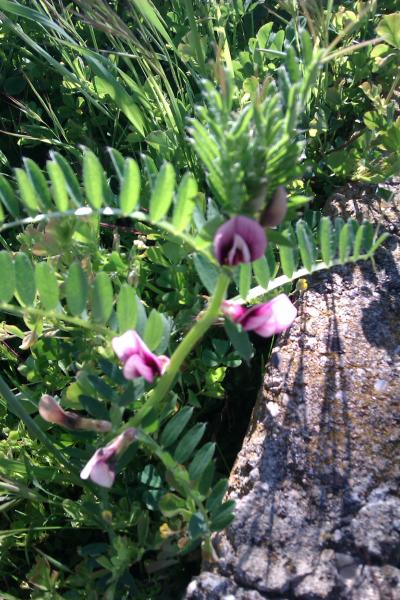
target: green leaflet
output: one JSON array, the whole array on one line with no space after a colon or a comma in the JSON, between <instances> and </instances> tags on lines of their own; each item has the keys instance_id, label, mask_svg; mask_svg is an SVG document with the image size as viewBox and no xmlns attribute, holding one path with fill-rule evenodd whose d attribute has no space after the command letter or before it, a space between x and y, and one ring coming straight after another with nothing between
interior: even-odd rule
<instances>
[{"instance_id":1,"label":"green leaflet","mask_svg":"<svg viewBox=\"0 0 400 600\"><path fill-rule=\"evenodd\" d=\"M173 226L178 231L184 231L190 223L195 205L195 200L198 190L197 183L192 174L186 172L180 183L177 192L172 222Z\"/></svg>"},{"instance_id":2,"label":"green leaflet","mask_svg":"<svg viewBox=\"0 0 400 600\"><path fill-rule=\"evenodd\" d=\"M125 282L121 287L117 303L117 315L119 330L121 334L130 329L134 329L137 321L138 310L136 293L134 289Z\"/></svg>"},{"instance_id":3,"label":"green leaflet","mask_svg":"<svg viewBox=\"0 0 400 600\"><path fill-rule=\"evenodd\" d=\"M51 196L46 179L43 173L37 164L33 160L28 158L24 158L24 166L30 180L38 198L40 199L38 203L41 203L45 209L51 209Z\"/></svg>"},{"instance_id":4,"label":"green leaflet","mask_svg":"<svg viewBox=\"0 0 400 600\"><path fill-rule=\"evenodd\" d=\"M175 174L174 167L169 163L164 163L160 171L157 176L150 200L150 219L154 222L160 221L167 213L171 205L175 187Z\"/></svg>"},{"instance_id":5,"label":"green leaflet","mask_svg":"<svg viewBox=\"0 0 400 600\"><path fill-rule=\"evenodd\" d=\"M15 175L17 182L19 190L21 200L25 205L29 212L38 212L41 208L39 200L34 187L31 180L25 170L16 167L15 171Z\"/></svg>"},{"instance_id":6,"label":"green leaflet","mask_svg":"<svg viewBox=\"0 0 400 600\"><path fill-rule=\"evenodd\" d=\"M101 271L96 276L93 287L92 304L92 313L94 321L100 323L105 324L108 320L111 314L113 305L113 290L111 282L107 273Z\"/></svg>"},{"instance_id":7,"label":"green leaflet","mask_svg":"<svg viewBox=\"0 0 400 600\"><path fill-rule=\"evenodd\" d=\"M107 204L106 191L107 182L106 181L104 172L101 163L93 152L89 150L85 150L83 158L83 178L86 195L89 202L93 208L98 209L103 205Z\"/></svg>"},{"instance_id":8,"label":"green leaflet","mask_svg":"<svg viewBox=\"0 0 400 600\"><path fill-rule=\"evenodd\" d=\"M198 480L208 466L212 459L214 455L215 449L215 443L209 442L197 451L189 467L189 475L191 480Z\"/></svg>"},{"instance_id":9,"label":"green leaflet","mask_svg":"<svg viewBox=\"0 0 400 600\"><path fill-rule=\"evenodd\" d=\"M271 274L267 259L264 255L263 257L253 262L252 264L254 275L258 284L265 288L267 288L269 282L271 277Z\"/></svg>"},{"instance_id":10,"label":"green leaflet","mask_svg":"<svg viewBox=\"0 0 400 600\"><path fill-rule=\"evenodd\" d=\"M13 189L8 181L4 176L5 175L0 175L0 200L3 204L5 208L12 217L17 218L19 217L19 204Z\"/></svg>"},{"instance_id":11,"label":"green leaflet","mask_svg":"<svg viewBox=\"0 0 400 600\"><path fill-rule=\"evenodd\" d=\"M1 283L0 288L0 302L8 303L10 301L14 294L16 284L14 264L11 257L9 253L5 251L0 251L0 279Z\"/></svg>"},{"instance_id":12,"label":"green leaflet","mask_svg":"<svg viewBox=\"0 0 400 600\"><path fill-rule=\"evenodd\" d=\"M35 277L37 289L38 289L41 303L46 310L52 310L56 308L59 302L59 295L58 284L56 275L47 262L36 263L35 272Z\"/></svg>"},{"instance_id":13,"label":"green leaflet","mask_svg":"<svg viewBox=\"0 0 400 600\"><path fill-rule=\"evenodd\" d=\"M50 178L51 184L51 190L55 205L60 212L68 210L69 206L69 202L67 190L67 183L62 169L59 164L55 161L47 161L47 170Z\"/></svg>"},{"instance_id":14,"label":"green leaflet","mask_svg":"<svg viewBox=\"0 0 400 600\"><path fill-rule=\"evenodd\" d=\"M150 313L145 326L143 338L150 350L155 350L160 343L163 333L164 323L161 314L157 310L153 309Z\"/></svg>"},{"instance_id":15,"label":"green leaflet","mask_svg":"<svg viewBox=\"0 0 400 600\"><path fill-rule=\"evenodd\" d=\"M331 220L327 217L322 217L320 223L319 234L319 238L322 258L325 264L329 266L333 260L332 241L332 229Z\"/></svg>"},{"instance_id":16,"label":"green leaflet","mask_svg":"<svg viewBox=\"0 0 400 600\"><path fill-rule=\"evenodd\" d=\"M16 254L15 261L16 290L18 299L22 305L27 306L33 305L36 294L36 287L34 270L31 262L27 255L21 252Z\"/></svg>"},{"instance_id":17,"label":"green leaflet","mask_svg":"<svg viewBox=\"0 0 400 600\"><path fill-rule=\"evenodd\" d=\"M160 442L161 446L167 448L173 444L177 439L186 426L190 419L192 415L194 408L186 406L180 409L178 413L174 416L170 420L165 427L160 437Z\"/></svg>"},{"instance_id":18,"label":"green leaflet","mask_svg":"<svg viewBox=\"0 0 400 600\"><path fill-rule=\"evenodd\" d=\"M121 189L119 199L120 207L124 214L128 214L134 210L139 200L141 183L140 180L140 171L137 162L131 158L127 158L124 163L123 171L121 181Z\"/></svg>"},{"instance_id":19,"label":"green leaflet","mask_svg":"<svg viewBox=\"0 0 400 600\"><path fill-rule=\"evenodd\" d=\"M70 265L65 285L65 292L67 304L70 313L74 316L81 315L85 308L88 297L89 288L86 274L78 262L75 262Z\"/></svg>"},{"instance_id":20,"label":"green leaflet","mask_svg":"<svg viewBox=\"0 0 400 600\"><path fill-rule=\"evenodd\" d=\"M240 296L245 300L250 290L251 284L251 278L252 272L250 263L241 263L239 271L239 290Z\"/></svg>"},{"instance_id":21,"label":"green leaflet","mask_svg":"<svg viewBox=\"0 0 400 600\"><path fill-rule=\"evenodd\" d=\"M50 155L55 162L57 163L63 174L66 182L68 193L71 199L76 207L81 207L83 204L83 199L82 194L78 180L73 171L70 165L66 159L60 154L56 152L52 151Z\"/></svg>"},{"instance_id":22,"label":"green leaflet","mask_svg":"<svg viewBox=\"0 0 400 600\"><path fill-rule=\"evenodd\" d=\"M304 267L311 273L313 265L315 262L315 254L314 245L311 232L308 231L307 224L301 220L296 223L296 233L298 241L300 254Z\"/></svg>"},{"instance_id":23,"label":"green leaflet","mask_svg":"<svg viewBox=\"0 0 400 600\"><path fill-rule=\"evenodd\" d=\"M206 426L204 423L197 423L185 434L178 444L175 450L174 455L175 460L179 463L183 463L187 461L200 441L204 434Z\"/></svg>"}]
</instances>

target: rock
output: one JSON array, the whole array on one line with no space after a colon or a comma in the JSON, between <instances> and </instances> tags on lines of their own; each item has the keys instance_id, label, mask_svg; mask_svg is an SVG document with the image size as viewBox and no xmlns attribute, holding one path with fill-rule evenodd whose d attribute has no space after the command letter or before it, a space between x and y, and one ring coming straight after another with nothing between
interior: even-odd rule
<instances>
[{"instance_id":1,"label":"rock","mask_svg":"<svg viewBox=\"0 0 400 600\"><path fill-rule=\"evenodd\" d=\"M362 555L367 556L372 560L376 559L382 562L392 562L392 564L400 564L400 499L390 494L386 485L381 487L373 492L368 499L367 504L360 509L355 518L351 521L350 530L353 537L356 548ZM379 492L383 489L383 493Z\"/></svg>"},{"instance_id":2,"label":"rock","mask_svg":"<svg viewBox=\"0 0 400 600\"><path fill-rule=\"evenodd\" d=\"M396 600L399 598L400 580L400 570L392 566L388 565L381 567L376 567L365 565L359 568L357 576L352 580L343 588L341 597L346 598L346 600Z\"/></svg>"},{"instance_id":3,"label":"rock","mask_svg":"<svg viewBox=\"0 0 400 600\"><path fill-rule=\"evenodd\" d=\"M248 590L239 587L229 579L212 573L205 572L189 584L186 595L187 600L264 600L262 596L256 591Z\"/></svg>"},{"instance_id":4,"label":"rock","mask_svg":"<svg viewBox=\"0 0 400 600\"><path fill-rule=\"evenodd\" d=\"M369 187L348 186L330 208L342 216L393 224L396 233L376 255L376 269L368 262L310 276L309 289L297 300L298 318L273 352L242 449L231 473L228 496L237 500L235 519L226 531L216 534L213 541L218 559L214 564L205 564L203 573L190 584L185 599L218 600L230 595L236 598L277 598L295 600L394 600L400 597L400 467L398 459L400 444L400 237L400 193L382 215Z\"/></svg>"}]
</instances>

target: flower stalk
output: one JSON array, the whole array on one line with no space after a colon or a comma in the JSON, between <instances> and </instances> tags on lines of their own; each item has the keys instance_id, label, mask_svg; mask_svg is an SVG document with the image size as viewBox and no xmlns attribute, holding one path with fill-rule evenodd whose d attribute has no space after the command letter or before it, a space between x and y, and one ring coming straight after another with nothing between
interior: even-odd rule
<instances>
[{"instance_id":1,"label":"flower stalk","mask_svg":"<svg viewBox=\"0 0 400 600\"><path fill-rule=\"evenodd\" d=\"M138 424L151 408L160 404L173 385L174 380L186 358L195 346L211 326L220 313L220 308L225 297L229 281L229 276L223 271L219 276L213 295L207 308L180 343L171 357L169 365L164 375L162 375L152 393L149 400L133 419L132 424Z\"/></svg>"}]
</instances>

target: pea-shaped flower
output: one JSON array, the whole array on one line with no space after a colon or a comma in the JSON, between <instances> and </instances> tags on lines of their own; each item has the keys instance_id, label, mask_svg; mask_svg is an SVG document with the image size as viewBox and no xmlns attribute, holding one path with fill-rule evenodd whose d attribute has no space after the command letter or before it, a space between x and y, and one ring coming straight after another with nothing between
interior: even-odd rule
<instances>
[{"instance_id":1,"label":"pea-shaped flower","mask_svg":"<svg viewBox=\"0 0 400 600\"><path fill-rule=\"evenodd\" d=\"M220 264L233 266L242 263L249 263L254 261L263 256L267 245L267 239L263 227L253 219L243 216L235 216L219 227L214 238L214 252L217 259Z\"/></svg>"},{"instance_id":2,"label":"pea-shaped flower","mask_svg":"<svg viewBox=\"0 0 400 600\"><path fill-rule=\"evenodd\" d=\"M241 306L228 301L223 304L222 309L224 313L232 320L242 326L243 330L248 331L253 331L263 337L269 337L280 333L286 330L293 322L298 312L286 294L280 294L270 301L266 303L255 305L247 309Z\"/></svg>"},{"instance_id":3,"label":"pea-shaped flower","mask_svg":"<svg viewBox=\"0 0 400 600\"><path fill-rule=\"evenodd\" d=\"M132 330L128 330L123 335L113 338L112 345L114 351L123 364L123 373L125 378L129 380L142 377L150 383L158 376L164 372L170 362L168 356L158 356L152 353L136 331Z\"/></svg>"},{"instance_id":4,"label":"pea-shaped flower","mask_svg":"<svg viewBox=\"0 0 400 600\"><path fill-rule=\"evenodd\" d=\"M103 487L110 488L113 484L116 476L115 467L118 456L134 441L137 431L133 428L128 428L113 440L106 446L97 450L82 470L79 476L85 480L89 478L95 483Z\"/></svg>"}]
</instances>

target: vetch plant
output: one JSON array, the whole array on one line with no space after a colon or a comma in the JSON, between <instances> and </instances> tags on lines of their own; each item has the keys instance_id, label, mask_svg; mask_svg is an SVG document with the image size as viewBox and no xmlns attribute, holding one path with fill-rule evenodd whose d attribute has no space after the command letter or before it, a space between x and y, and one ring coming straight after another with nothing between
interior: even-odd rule
<instances>
[{"instance_id":1,"label":"vetch plant","mask_svg":"<svg viewBox=\"0 0 400 600\"><path fill-rule=\"evenodd\" d=\"M148 195L139 200L140 172L132 158L124 159L114 150L110 151L120 184L119 194L113 195L99 160L88 150L83 163L83 186L62 156L54 154L50 160L53 186L36 164L28 163L20 171L16 187L0 177L0 198L11 213L0 228L4 232L23 226L33 233L41 255L29 251L29 237L20 252L0 251L0 274L4 283L0 290L1 311L24 319L25 326L36 332L30 350L32 357L22 371L37 382L37 392L41 395L42 379L48 377L54 362L54 381L66 407L87 411L91 418L71 416L78 413L61 409L49 395L40 401L38 409L44 419L68 429L74 453L53 430L44 432L27 413L19 395L14 394L1 376L0 387L13 411L50 454L54 467L63 465L63 477L81 488L82 499L74 523L102 523L114 540L115 528L129 535L132 519L143 541L134 561L139 561L148 548L162 558L166 546L157 529L167 522L171 535L169 539L171 557L189 552L200 544L206 556L213 556L211 534L228 525L233 517L233 502L224 502L225 480L215 480L214 442L201 443L206 431L205 424L193 421L193 406L186 404L195 383L191 366L195 349L221 315L226 314L225 330L237 358L249 361L253 353L248 331L267 337L285 330L294 320L297 311L285 295L279 294L267 302L246 308L238 305L237 292L241 303L257 300L308 273L333 265L370 258L382 241L369 225L323 218L311 225L299 219L294 228L288 219L266 232L256 219L260 209L240 215L215 203L204 208L193 174L185 174L176 188L174 168L166 163L143 186ZM166 261L151 244L127 254L112 252L109 260L98 248L99 219L109 219L117 226L121 218L133 220L136 228L155 238L176 262L167 273L183 272L192 278L192 291L183 280L182 289L193 306L186 321L180 321L182 304L170 305L163 300L156 306L150 304L158 283L145 261ZM71 254L58 251L65 227L77 236ZM104 523L104 515L104 488L109 490L113 516ZM41 366L37 350L48 346L52 359ZM116 437L106 445L94 436L110 431ZM137 288L127 282L133 267L140 274ZM47 189L47 211L43 213L42 192ZM200 300L206 289L209 295L206 305ZM61 343L69 359L62 361ZM123 364L122 374L112 352ZM86 466L87 455L98 447Z\"/></svg>"},{"instance_id":2,"label":"vetch plant","mask_svg":"<svg viewBox=\"0 0 400 600\"><path fill-rule=\"evenodd\" d=\"M43 561L29 576L36 585L40 568L46 572L39 584L55 598L58 581L76 598L96 594L111 599L138 596L136 572L158 573L200 546L204 556L213 558L212 535L231 523L235 504L224 500L226 485L215 457L216 444L204 419L226 399L225 372L252 359L254 334L265 338L284 332L296 319L296 308L288 297L294 281L320 270L371 258L386 236L367 222L328 218L306 207L325 162L336 174L344 170L337 153L345 152L319 119L314 129L314 111L323 110L335 131L335 89L342 89L344 110L354 105L334 73L342 73L345 81L356 54L339 54L331 73L328 57L337 51L329 38L337 22L327 23L329 51L306 30L297 16L282 30L282 21L266 23L238 49L236 26L254 29L253 12L238 3L232 22L224 4L211 2L201 8L207 18L197 19L190 2L173 4L179 14L172 14L164 2L135 3L135 15L125 28L122 18L111 19L114 3L78 3L91 27L79 21L79 31L64 24L76 21L12 1L0 6L8 15L7 27L60 75L60 86L70 91L66 103L93 108L85 137L70 129L71 116L51 112L58 138L68 140L68 146L40 154L0 177L0 273L1 347L8 361L0 380L6 435L0 454L0 466L7 474L4 508L34 563L40 550ZM391 80L384 108L377 89L351 86L356 98L368 93L375 105L365 121L372 134L360 135L356 169L360 168L360 148L377 135L387 149L385 173L391 170L398 125L390 113ZM70 528L78 532L80 550L63 571L63 544ZM393 17L381 31L387 47L378 49L385 61L394 61L397 39L391 34ZM111 17L103 36L96 34L94 14ZM183 56L188 33L197 42L195 55ZM55 139L43 121L30 134ZM208 64L207 48L214 48L218 40L216 65ZM110 36L113 46L102 51L100 44ZM31 36L20 24L29 21L35 33ZM383 113L392 119L387 131L382 123ZM96 151L109 143L104 161ZM92 148L77 149L77 137ZM382 150L369 149L378 162ZM52 541L62 540L52 556ZM23 73L31 69L23 56ZM151 48L158 47L153 66ZM311 161L317 147L322 155Z\"/></svg>"}]
</instances>

